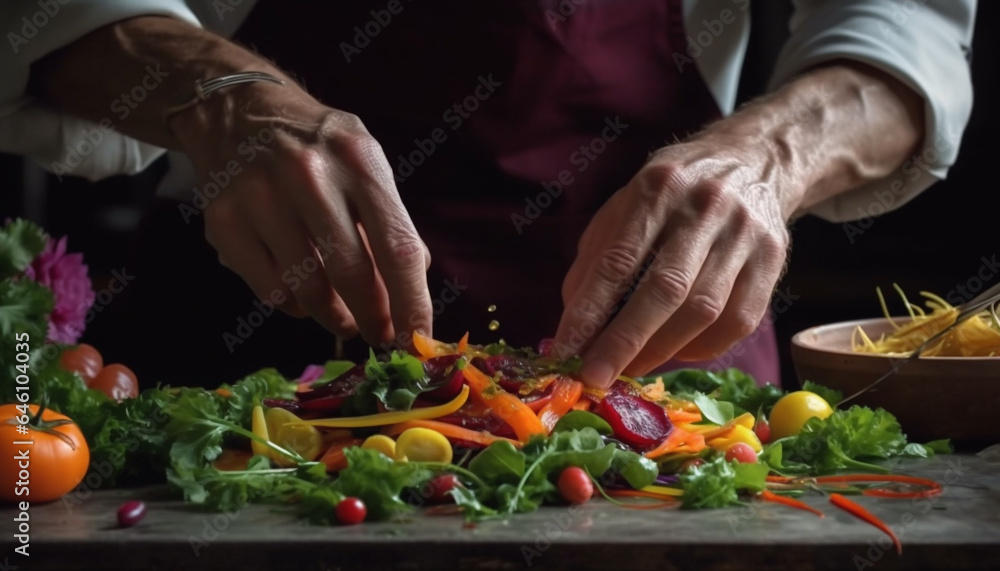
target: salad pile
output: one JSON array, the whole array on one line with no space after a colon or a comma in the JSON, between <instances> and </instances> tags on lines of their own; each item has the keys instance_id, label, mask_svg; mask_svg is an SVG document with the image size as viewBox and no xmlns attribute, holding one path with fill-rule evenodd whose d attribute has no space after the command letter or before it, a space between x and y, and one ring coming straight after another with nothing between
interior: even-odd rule
<instances>
[{"instance_id":1,"label":"salad pile","mask_svg":"<svg viewBox=\"0 0 1000 571\"><path fill-rule=\"evenodd\" d=\"M105 365L95 347L62 343L57 339L32 343L28 361L0 363L31 379L30 403L21 398L12 374L0 376L0 404L0 430L2 442L32 439L51 442L46 456L32 454L33 477L48 490L45 500L79 501L73 491L88 474L98 474L101 487L166 481L183 499L211 510L232 511L253 503L283 504L314 523L346 524L398 518L422 509L460 513L468 522L532 511L545 504L581 504L598 495L627 509L709 509L738 505L756 497L823 514L795 497L807 492L829 494L830 503L892 534L885 525L845 495L914 498L939 494L942 488L934 481L888 473L878 461L900 456L923 457L951 450L948 442L909 443L892 413L859 406L836 409L843 395L812 383L787 394L773 385L758 386L752 378L735 369L718 372L689 369L643 378L620 377L606 390L587 389L576 377L580 360L561 361L548 354L545 344L536 349L496 344L444 343L416 334L413 353L372 354L364 363L333 361L310 367L296 380L268 368L214 390L163 386L138 392L135 376L122 364ZM45 241L37 233L29 248L8 229L0 241L0 294L21 288L34 296L0 303L0 327L6 339L15 331L29 331L33 339L44 339L52 306L51 293L30 283L26 269ZM9 494L16 488L1 481L0 501L18 501ZM17 451L0 450L9 464Z\"/></svg>"}]
</instances>

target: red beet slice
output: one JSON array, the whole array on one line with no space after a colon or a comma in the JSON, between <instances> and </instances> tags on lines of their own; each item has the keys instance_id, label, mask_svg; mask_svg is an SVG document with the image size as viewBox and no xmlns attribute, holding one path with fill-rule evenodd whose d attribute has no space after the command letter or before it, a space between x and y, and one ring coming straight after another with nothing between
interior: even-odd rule
<instances>
[{"instance_id":1,"label":"red beet slice","mask_svg":"<svg viewBox=\"0 0 1000 571\"><path fill-rule=\"evenodd\" d=\"M672 426L663 407L647 400L638 395L627 382L615 381L595 411L600 416L612 426L616 438L638 450L646 450L660 443L671 432Z\"/></svg>"},{"instance_id":2,"label":"red beet slice","mask_svg":"<svg viewBox=\"0 0 1000 571\"><path fill-rule=\"evenodd\" d=\"M329 383L310 391L297 393L300 409L314 412L331 413L338 411L348 397L354 394L357 386L365 380L364 369L363 365L357 365Z\"/></svg>"},{"instance_id":3,"label":"red beet slice","mask_svg":"<svg viewBox=\"0 0 1000 571\"><path fill-rule=\"evenodd\" d=\"M434 420L473 430L480 431L484 430L496 436L516 439L517 437L513 430L507 423L491 414L481 415L470 415L460 409L454 413L436 419Z\"/></svg>"},{"instance_id":4,"label":"red beet slice","mask_svg":"<svg viewBox=\"0 0 1000 571\"><path fill-rule=\"evenodd\" d=\"M455 364L460 357L458 354L429 358L424 364L425 373L429 381L429 386L435 386L436 388L424 394L427 399L438 402L447 402L458 396L464 383L464 377L461 371L455 368Z\"/></svg>"},{"instance_id":5,"label":"red beet slice","mask_svg":"<svg viewBox=\"0 0 1000 571\"><path fill-rule=\"evenodd\" d=\"M272 408L281 408L293 413L297 413L301 410L301 406L299 402L294 400L286 399L265 398L261 401L263 405Z\"/></svg>"},{"instance_id":6,"label":"red beet slice","mask_svg":"<svg viewBox=\"0 0 1000 571\"><path fill-rule=\"evenodd\" d=\"M472 365L490 377L496 378L499 385L505 390L514 394L518 394L520 388L525 381L536 377L536 372L530 363L526 360L518 357L507 355L496 355L485 358L477 357L473 358Z\"/></svg>"}]
</instances>

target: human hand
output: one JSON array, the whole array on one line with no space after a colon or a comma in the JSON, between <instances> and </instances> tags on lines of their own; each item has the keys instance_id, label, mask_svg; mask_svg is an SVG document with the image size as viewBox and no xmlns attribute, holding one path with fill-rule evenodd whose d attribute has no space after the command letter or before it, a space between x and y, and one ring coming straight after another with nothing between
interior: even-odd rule
<instances>
[{"instance_id":1,"label":"human hand","mask_svg":"<svg viewBox=\"0 0 1000 571\"><path fill-rule=\"evenodd\" d=\"M673 357L688 360L711 359L754 331L768 310L770 297L784 265L789 239L785 221L790 212L775 187L788 183L772 148L765 145L748 145L745 139L721 135L708 135L659 150L627 185L618 191L597 213L580 239L578 254L565 279L562 291L565 309L553 346L563 356L583 354L582 378L591 386L606 387L620 374L641 375Z\"/></svg>"},{"instance_id":2,"label":"human hand","mask_svg":"<svg viewBox=\"0 0 1000 571\"><path fill-rule=\"evenodd\" d=\"M199 105L172 118L170 126L183 150L192 158L204 189L211 183L223 188L204 206L206 240L218 251L220 262L240 275L261 300L269 300L285 312L301 317L309 315L331 331L348 338L359 332L370 345L387 342L397 334L419 329L430 335L432 308L425 275L431 258L401 201L383 150L356 116L321 105L295 85L248 84L221 91Z\"/></svg>"}]
</instances>

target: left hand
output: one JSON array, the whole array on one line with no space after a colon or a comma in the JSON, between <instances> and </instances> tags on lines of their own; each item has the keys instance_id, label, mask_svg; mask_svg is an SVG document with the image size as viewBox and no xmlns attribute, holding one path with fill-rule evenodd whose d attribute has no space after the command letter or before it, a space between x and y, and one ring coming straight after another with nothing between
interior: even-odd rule
<instances>
[{"instance_id":1,"label":"left hand","mask_svg":"<svg viewBox=\"0 0 1000 571\"><path fill-rule=\"evenodd\" d=\"M774 145L758 144L742 136L706 135L659 150L634 178L599 210L580 239L577 258L565 278L562 291L565 309L553 346L560 355L584 354L582 376L589 386L606 387L620 374L642 375L673 357L692 361L715 357L754 331L768 310L770 298L784 266L789 239L785 218L790 214L777 189L792 182L783 174Z\"/></svg>"}]
</instances>

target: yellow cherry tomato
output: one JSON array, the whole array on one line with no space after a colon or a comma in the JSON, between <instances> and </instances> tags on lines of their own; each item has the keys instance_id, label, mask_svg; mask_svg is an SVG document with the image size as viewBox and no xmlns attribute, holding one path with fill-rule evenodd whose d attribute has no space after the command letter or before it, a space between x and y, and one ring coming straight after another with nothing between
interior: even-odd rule
<instances>
[{"instance_id":1,"label":"yellow cherry tomato","mask_svg":"<svg viewBox=\"0 0 1000 571\"><path fill-rule=\"evenodd\" d=\"M391 438L385 435L377 434L368 437L362 444L362 448L376 450L391 458L396 458L396 442Z\"/></svg>"},{"instance_id":2,"label":"yellow cherry tomato","mask_svg":"<svg viewBox=\"0 0 1000 571\"><path fill-rule=\"evenodd\" d=\"M451 463L453 456L453 452L451 444L442 434L430 429L417 427L408 429L398 436L395 449L397 459L407 459L411 461L421 461Z\"/></svg>"},{"instance_id":3,"label":"yellow cherry tomato","mask_svg":"<svg viewBox=\"0 0 1000 571\"><path fill-rule=\"evenodd\" d=\"M833 412L830 404L817 394L807 391L797 391L785 395L774 405L769 418L772 440L778 439L798 434L808 419L815 417L822 419L829 417Z\"/></svg>"},{"instance_id":4,"label":"yellow cherry tomato","mask_svg":"<svg viewBox=\"0 0 1000 571\"><path fill-rule=\"evenodd\" d=\"M748 428L741 424L736 424L726 434L710 440L707 444L717 450L725 452L734 444L739 443L744 443L750 446L757 453L761 452L762 448L761 442L752 429Z\"/></svg>"}]
</instances>

